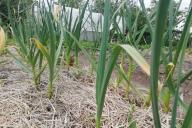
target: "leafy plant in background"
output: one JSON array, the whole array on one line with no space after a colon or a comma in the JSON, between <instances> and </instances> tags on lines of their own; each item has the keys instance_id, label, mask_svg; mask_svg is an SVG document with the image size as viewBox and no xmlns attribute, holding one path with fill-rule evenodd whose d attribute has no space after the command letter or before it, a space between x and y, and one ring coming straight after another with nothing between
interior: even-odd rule
<instances>
[{"instance_id":1,"label":"leafy plant in background","mask_svg":"<svg viewBox=\"0 0 192 128\"><path fill-rule=\"evenodd\" d=\"M72 58L71 54L73 43L72 44L73 40L70 35L69 33L65 32L64 33L65 38L64 41L64 45L66 45L65 48L66 46L65 55L65 59L67 67L68 67L73 64L71 64L72 62ZM72 25L73 16L72 18L73 11L72 13L73 10L71 8L70 14L65 13L64 16L64 26L66 30L70 32L75 29L76 20L78 19L75 20L73 28Z\"/></svg>"},{"instance_id":2,"label":"leafy plant in background","mask_svg":"<svg viewBox=\"0 0 192 128\"><path fill-rule=\"evenodd\" d=\"M10 5L11 9L10 9L13 16L14 13L15 17L19 18L20 17L25 18L26 16L25 11L26 13L25 9L27 8L31 8L30 7L33 1L31 0L10 0ZM8 24L10 23L9 20L8 15L8 11L7 0L1 0L0 3L0 25L5 29L6 33L8 29L9 30Z\"/></svg>"},{"instance_id":3,"label":"leafy plant in background","mask_svg":"<svg viewBox=\"0 0 192 128\"><path fill-rule=\"evenodd\" d=\"M42 67L42 62L43 58L39 50L35 47L34 43L32 43L30 39L35 36L36 29L35 31L35 29L39 23L34 20L34 18L31 18L32 15L29 8L24 11L29 14L26 18L16 17L11 13L11 9L10 2L9 0L7 2L9 17L10 22L13 33L14 38L17 46L16 50L19 56L19 57L12 52L12 50L9 50L10 55L15 59L17 63L25 69L25 71L32 73L34 82L36 86L37 89L39 89L40 79L40 77L46 66L47 65L43 65Z\"/></svg>"},{"instance_id":4,"label":"leafy plant in background","mask_svg":"<svg viewBox=\"0 0 192 128\"><path fill-rule=\"evenodd\" d=\"M84 2L82 1L84 0L60 0L57 2L64 5L65 3L65 6L75 8L79 8L80 7L80 3Z\"/></svg>"},{"instance_id":5,"label":"leafy plant in background","mask_svg":"<svg viewBox=\"0 0 192 128\"><path fill-rule=\"evenodd\" d=\"M87 0L84 6L80 15L78 19L78 22L74 31L73 32L74 37L75 36L78 41L79 41L80 37L81 30L84 16L86 8L88 4L89 0ZM79 49L78 45L74 44L75 52L75 64L78 65L78 59Z\"/></svg>"},{"instance_id":6,"label":"leafy plant in background","mask_svg":"<svg viewBox=\"0 0 192 128\"><path fill-rule=\"evenodd\" d=\"M42 12L44 13L42 18L44 18L44 27L47 28L47 33L48 38L46 42L39 42L41 41L35 38L32 38L32 40L38 49L39 49L46 59L48 64L49 70L49 74L48 91L47 89L48 97L51 98L52 98L54 90L54 80L56 77L58 72L57 68L57 64L62 50L63 42L64 39L63 34L62 24L60 19L60 17L58 21L55 20L53 15L52 12L52 3L48 3L49 7L49 8L47 11L46 9ZM45 44L47 45L44 45Z\"/></svg>"},{"instance_id":7,"label":"leafy plant in background","mask_svg":"<svg viewBox=\"0 0 192 128\"><path fill-rule=\"evenodd\" d=\"M114 26L113 30L115 33L117 40L118 40L117 43L124 44L129 44L138 48L142 39L143 39L144 33L145 33L147 29L147 25L141 25L144 21L145 23L145 19L143 16L142 18L140 17L144 14L140 14L142 13L138 8L130 7L132 6L125 2L123 2L119 7L114 15L113 16L113 26ZM134 62L130 55L128 54L128 59L125 57L127 55L124 51L123 53L122 51L121 56L122 54L121 59L119 66L117 66L118 71L119 73L117 77L116 84L117 85L119 85L122 80L126 77L126 80L124 79L126 82L126 98L128 95L128 93L132 87L131 83L131 79L134 72L135 68L136 67ZM124 66L128 60L129 66L127 72L124 67ZM118 22L118 14L120 14L119 18L120 17L122 21L120 22ZM122 25L122 28L119 27ZM116 12L120 11L119 13ZM123 75L124 77L121 76Z\"/></svg>"},{"instance_id":8,"label":"leafy plant in background","mask_svg":"<svg viewBox=\"0 0 192 128\"><path fill-rule=\"evenodd\" d=\"M64 43L66 47L65 57L66 61L66 65L69 66L71 61L72 61L72 59L71 52L74 47L75 61L76 67L78 64L78 58L79 50L80 50L78 46L68 32L72 33L72 34L77 40L78 42L80 39L80 35L82 28L83 24L83 20L85 12L86 9L88 4L89 0L87 0L81 11L79 15L80 16L75 19L73 17L73 10L71 7L71 11L67 13L66 11L65 13L65 9L63 10L64 18L64 26L66 31L64 31L65 39L64 38Z\"/></svg>"}]
</instances>

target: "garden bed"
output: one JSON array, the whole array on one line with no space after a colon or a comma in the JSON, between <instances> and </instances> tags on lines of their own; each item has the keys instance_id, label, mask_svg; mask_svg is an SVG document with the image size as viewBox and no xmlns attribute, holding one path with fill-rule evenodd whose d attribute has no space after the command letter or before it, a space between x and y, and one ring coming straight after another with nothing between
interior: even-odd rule
<instances>
[{"instance_id":1,"label":"garden bed","mask_svg":"<svg viewBox=\"0 0 192 128\"><path fill-rule=\"evenodd\" d=\"M80 75L84 77L77 78L74 72L63 69L60 72L59 77L56 81L55 95L54 95L53 99L49 100L46 95L47 83L44 81L47 81L47 71L43 74L42 83L41 81L40 91L36 90L30 75L22 70L12 59L6 55L1 57L0 56L0 60L5 60L3 64L1 64L0 69L0 113L0 127L19 128L33 127L34 128L55 127L53 128L72 127L78 127L90 128L95 127L95 114L96 110L95 97L95 86L94 79L85 71ZM134 94L130 94L128 101L122 97L123 89L114 89L114 87L109 87L106 98L104 111L102 120L103 124L103 128L115 127L114 128L120 127L124 128L129 126L131 122L135 120L138 128L140 127L151 128L153 125L151 107L147 108L141 106L133 103L132 101L139 101L140 99L136 99ZM169 123L171 115L167 114L161 113L162 122L162 126L165 128L169 126ZM132 120L128 120L128 117L132 117ZM142 74L137 73L138 76ZM138 82L140 81L136 79Z\"/></svg>"}]
</instances>

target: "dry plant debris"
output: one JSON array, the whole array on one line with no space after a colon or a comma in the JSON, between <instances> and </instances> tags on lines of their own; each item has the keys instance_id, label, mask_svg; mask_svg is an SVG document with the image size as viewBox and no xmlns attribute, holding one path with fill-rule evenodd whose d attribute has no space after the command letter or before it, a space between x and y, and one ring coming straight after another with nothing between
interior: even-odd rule
<instances>
[{"instance_id":1,"label":"dry plant debris","mask_svg":"<svg viewBox=\"0 0 192 128\"><path fill-rule=\"evenodd\" d=\"M0 66L0 81L1 79L0 88L0 127L7 128L25 128L29 127L30 128L95 128L95 113L96 109L95 98L95 90L94 83L83 82L76 80L74 80L72 76L70 78L69 72L63 70L60 74L56 82L56 91L55 95L51 101L46 96L46 83L42 82L41 87L41 91L39 92L35 90L33 83L28 73L23 72L10 57L4 57L5 60L9 60L6 65ZM135 110L131 113L133 115L133 119L136 120L138 128L149 128L153 127L152 115L151 108L142 108L135 106L131 105L128 101L123 99L119 92L112 89L108 89L102 121L103 128L124 128L129 127L128 115L132 108ZM167 128L171 117L167 114L161 114L162 122L162 127ZM47 77L45 72L43 76L43 81L46 81Z\"/></svg>"}]
</instances>

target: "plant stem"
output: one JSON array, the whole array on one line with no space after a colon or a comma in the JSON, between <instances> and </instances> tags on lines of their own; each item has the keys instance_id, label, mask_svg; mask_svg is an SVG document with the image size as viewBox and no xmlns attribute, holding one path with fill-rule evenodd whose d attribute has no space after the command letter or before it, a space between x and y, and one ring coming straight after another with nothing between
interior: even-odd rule
<instances>
[{"instance_id":1,"label":"plant stem","mask_svg":"<svg viewBox=\"0 0 192 128\"><path fill-rule=\"evenodd\" d=\"M52 66L50 66L49 78L48 91L48 98L51 99L53 95L53 90L54 92L53 87L54 73L54 67Z\"/></svg>"},{"instance_id":2,"label":"plant stem","mask_svg":"<svg viewBox=\"0 0 192 128\"><path fill-rule=\"evenodd\" d=\"M100 118L97 114L96 124L96 128L101 128L101 125Z\"/></svg>"},{"instance_id":3,"label":"plant stem","mask_svg":"<svg viewBox=\"0 0 192 128\"><path fill-rule=\"evenodd\" d=\"M49 81L48 88L48 92L47 92L49 100L50 99L51 99L53 95L53 82L51 81Z\"/></svg>"},{"instance_id":4,"label":"plant stem","mask_svg":"<svg viewBox=\"0 0 192 128\"><path fill-rule=\"evenodd\" d=\"M161 128L160 116L159 115L158 97L158 93L157 88L158 90L158 85L159 67L160 63L161 47L163 40L163 36L166 20L168 9L170 1L171 0L160 0L156 19L156 27L155 32L153 37L152 48L152 53L151 70L151 75L150 77L151 81L151 85L152 103L153 116L155 127L157 128Z\"/></svg>"}]
</instances>

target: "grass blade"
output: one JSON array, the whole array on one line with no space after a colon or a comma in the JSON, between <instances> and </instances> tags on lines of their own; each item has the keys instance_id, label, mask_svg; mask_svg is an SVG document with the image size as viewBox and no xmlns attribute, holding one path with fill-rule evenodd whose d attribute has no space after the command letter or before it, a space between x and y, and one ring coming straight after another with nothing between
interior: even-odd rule
<instances>
[{"instance_id":1,"label":"grass blade","mask_svg":"<svg viewBox=\"0 0 192 128\"><path fill-rule=\"evenodd\" d=\"M192 101L189 107L186 115L183 123L182 128L190 128L192 125L192 115L191 117L192 113Z\"/></svg>"},{"instance_id":2,"label":"grass blade","mask_svg":"<svg viewBox=\"0 0 192 128\"><path fill-rule=\"evenodd\" d=\"M147 24L149 28L149 30L151 34L152 37L153 35L152 36L153 32L154 34L151 22L147 14L147 11L145 7L144 2L143 0L139 0L141 6L147 21Z\"/></svg>"},{"instance_id":3,"label":"grass blade","mask_svg":"<svg viewBox=\"0 0 192 128\"><path fill-rule=\"evenodd\" d=\"M119 47L115 47L112 52L110 57L106 71L104 75L104 76L101 87L100 94L101 94L97 108L97 123L97 128L100 128L100 122L98 122L99 121L100 121L101 116L104 105L106 90L107 92L107 86L108 84L113 70L117 59L121 50L121 48Z\"/></svg>"},{"instance_id":4,"label":"grass blade","mask_svg":"<svg viewBox=\"0 0 192 128\"><path fill-rule=\"evenodd\" d=\"M175 128L176 126L176 125L177 109L179 97L179 90L181 83L180 84L182 77L182 69L184 62L185 50L187 46L187 44L189 37L190 34L189 31L191 29L187 28L186 29L186 25L188 28L188 24L190 26L192 24L191 19L192 21L192 6L191 8L188 15L185 25L184 30L182 34L185 34L181 36L184 36L180 38L183 38L183 42L180 42L180 44L182 44L178 54L179 57L177 57L176 59L177 61L177 58L179 58L178 73L177 80L176 92L175 95L174 104L173 108L172 113L171 128Z\"/></svg>"},{"instance_id":5,"label":"grass blade","mask_svg":"<svg viewBox=\"0 0 192 128\"><path fill-rule=\"evenodd\" d=\"M190 29L190 27L192 23L192 7L190 7L190 11L189 11L187 19L185 25L184 24L184 29L183 29L181 37L179 42L178 43L176 52L173 60L173 64L176 66L177 61L182 48L184 40L185 40L187 33Z\"/></svg>"},{"instance_id":6,"label":"grass blade","mask_svg":"<svg viewBox=\"0 0 192 128\"><path fill-rule=\"evenodd\" d=\"M101 84L102 84L105 68L105 66L106 52L107 48L109 39L109 35L110 21L110 0L105 0L105 4L104 19L104 26L103 24L104 28L102 34L101 47L99 59L98 69L97 73L96 84L96 98L97 96L96 100L98 105L100 94Z\"/></svg>"},{"instance_id":7,"label":"grass blade","mask_svg":"<svg viewBox=\"0 0 192 128\"><path fill-rule=\"evenodd\" d=\"M96 100L97 108L96 123L96 127L99 128L100 128L100 120L103 107L102 102L105 102L101 99L104 99L105 95L101 96L102 95L101 92L105 93L104 89L103 91L100 89L104 88L102 89L106 88L101 86L103 86L103 80L105 69L105 64L106 54L109 38L110 21L110 7L111 1L109 0L105 0L104 15L104 23L103 27L104 26L102 34L101 46L100 51L97 73L96 82ZM104 86L106 86L105 84Z\"/></svg>"},{"instance_id":8,"label":"grass blade","mask_svg":"<svg viewBox=\"0 0 192 128\"><path fill-rule=\"evenodd\" d=\"M31 70L25 65L27 64L25 64L12 53L8 50L7 49L8 54L14 59L16 63L20 65L26 72L31 72Z\"/></svg>"},{"instance_id":9,"label":"grass blade","mask_svg":"<svg viewBox=\"0 0 192 128\"><path fill-rule=\"evenodd\" d=\"M152 49L152 54L151 69L151 85L152 103L153 115L154 123L156 128L161 128L160 117L159 118L158 96L157 89L158 83L159 69L160 59L161 47L163 39L163 35L166 22L166 17L168 12L169 4L170 0L160 0L156 19L156 25L155 32L153 36Z\"/></svg>"}]
</instances>

